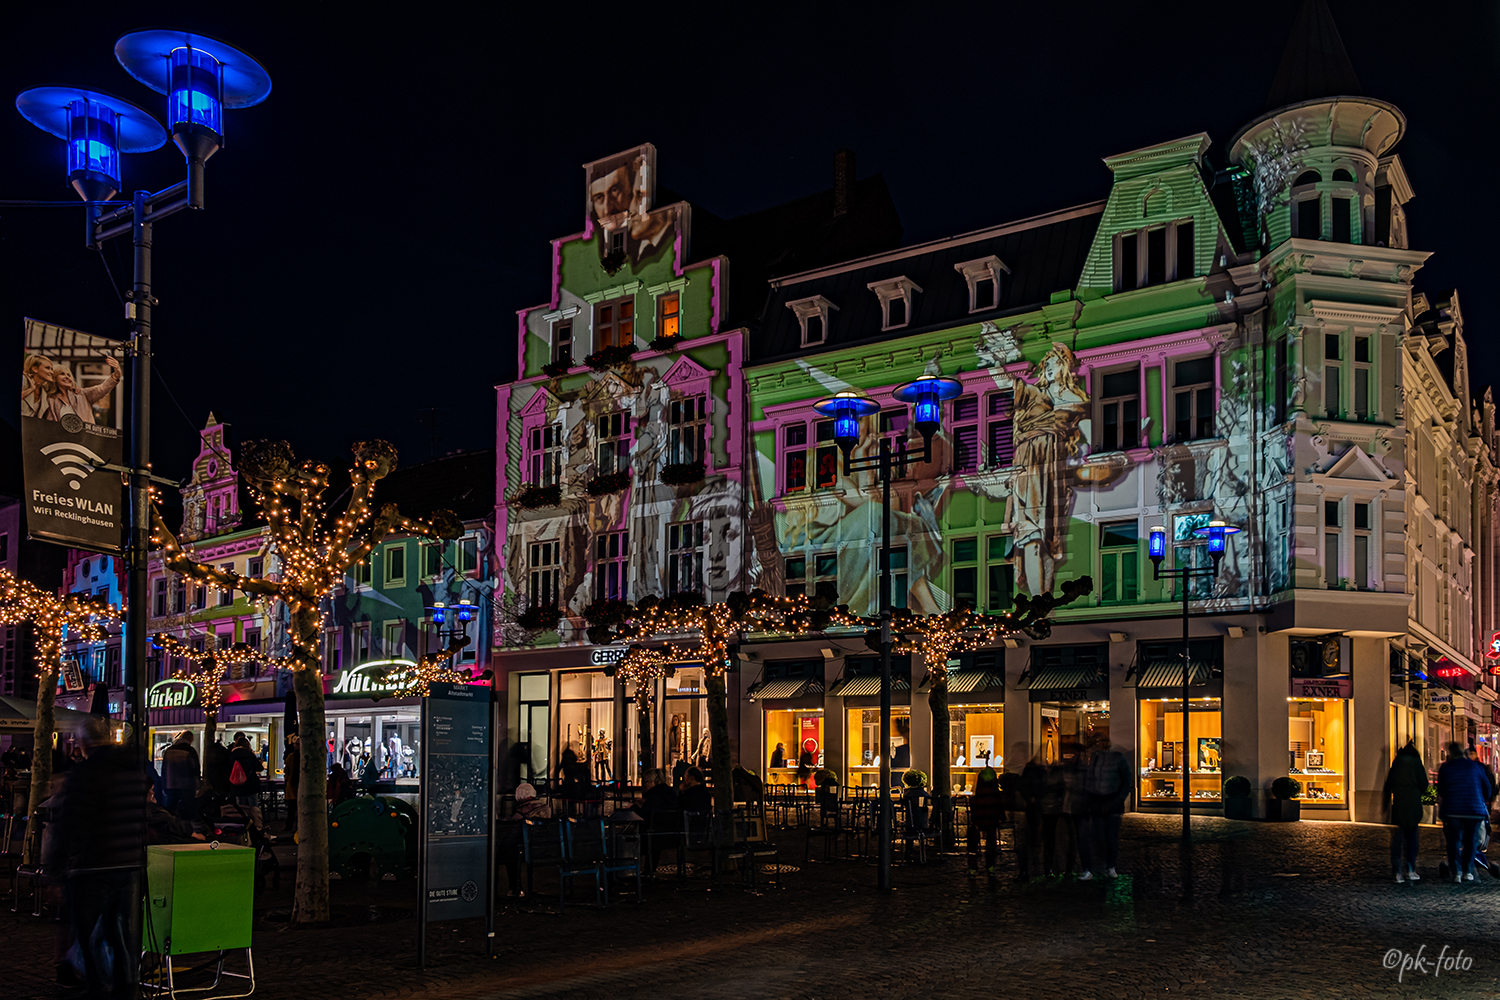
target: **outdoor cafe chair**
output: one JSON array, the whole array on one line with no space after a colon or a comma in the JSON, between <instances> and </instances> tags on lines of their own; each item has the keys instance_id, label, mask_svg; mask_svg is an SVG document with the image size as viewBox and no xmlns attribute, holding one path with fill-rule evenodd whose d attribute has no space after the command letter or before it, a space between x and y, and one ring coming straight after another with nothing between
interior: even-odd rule
<instances>
[{"instance_id":1,"label":"outdoor cafe chair","mask_svg":"<svg viewBox=\"0 0 1500 1000\"><path fill-rule=\"evenodd\" d=\"M527 867L527 894L534 894L534 875L537 868L554 868L558 871L560 908L565 908L568 880L578 878L592 878L595 883L595 905L604 906L604 875L598 866L588 862L579 862L569 857L567 824L570 820L561 820L522 821L524 860Z\"/></svg>"},{"instance_id":2,"label":"outdoor cafe chair","mask_svg":"<svg viewBox=\"0 0 1500 1000\"><path fill-rule=\"evenodd\" d=\"M725 853L726 860L733 860L741 866L742 880L753 889L756 883L757 874L762 864L771 863L777 889L781 884L781 868L777 863L778 847L769 840L765 816L763 810L760 815L750 815L734 818L734 838Z\"/></svg>"},{"instance_id":3,"label":"outdoor cafe chair","mask_svg":"<svg viewBox=\"0 0 1500 1000\"><path fill-rule=\"evenodd\" d=\"M648 815L643 835L644 845L644 862L647 872L655 873L658 858L663 850L672 849L677 853L677 865L679 877L684 874L685 859L684 852L684 823L681 811L660 809L651 811Z\"/></svg>"},{"instance_id":4,"label":"outdoor cafe chair","mask_svg":"<svg viewBox=\"0 0 1500 1000\"><path fill-rule=\"evenodd\" d=\"M820 804L816 814L817 820L807 828L804 857L804 864L810 860L811 843L816 839L822 838L823 844L823 860L828 862L837 851L838 838L842 835L845 839L845 856L849 853L849 837L851 828L843 822L842 812L837 798Z\"/></svg>"},{"instance_id":5,"label":"outdoor cafe chair","mask_svg":"<svg viewBox=\"0 0 1500 1000\"><path fill-rule=\"evenodd\" d=\"M618 838L612 843L606 832L606 825L604 819L595 817L568 821L566 827L568 834L568 854L575 864L592 864L598 869L605 907L609 901L608 883L610 875L634 874L636 883L636 902L643 902L643 896L638 837L632 840L635 854L628 856L621 852Z\"/></svg>"},{"instance_id":6,"label":"outdoor cafe chair","mask_svg":"<svg viewBox=\"0 0 1500 1000\"><path fill-rule=\"evenodd\" d=\"M682 815L683 821L683 835L680 852L679 879L686 878L686 855L692 852L709 853L713 881L718 881L718 847L714 840L715 826L713 813L700 813L683 811Z\"/></svg>"}]
</instances>

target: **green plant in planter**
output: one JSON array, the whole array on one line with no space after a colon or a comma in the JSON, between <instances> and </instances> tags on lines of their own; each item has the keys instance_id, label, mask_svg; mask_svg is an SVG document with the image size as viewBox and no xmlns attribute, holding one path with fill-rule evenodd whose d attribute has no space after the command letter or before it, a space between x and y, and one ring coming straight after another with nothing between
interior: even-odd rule
<instances>
[{"instance_id":1,"label":"green plant in planter","mask_svg":"<svg viewBox=\"0 0 1500 1000\"><path fill-rule=\"evenodd\" d=\"M706 467L703 461L692 462L670 463L661 468L660 481L667 485L687 485L703 481L706 476Z\"/></svg>"},{"instance_id":2,"label":"green plant in planter","mask_svg":"<svg viewBox=\"0 0 1500 1000\"><path fill-rule=\"evenodd\" d=\"M902 776L902 784L908 787L927 787L929 783L929 777L927 773L917 769L913 768L905 771Z\"/></svg>"},{"instance_id":3,"label":"green plant in planter","mask_svg":"<svg viewBox=\"0 0 1500 1000\"><path fill-rule=\"evenodd\" d=\"M1271 791L1274 798L1283 801L1292 800L1301 794L1302 786L1296 779L1289 777L1278 777L1272 782Z\"/></svg>"},{"instance_id":4,"label":"green plant in planter","mask_svg":"<svg viewBox=\"0 0 1500 1000\"><path fill-rule=\"evenodd\" d=\"M544 507L554 507L559 505L561 501L561 489L560 485L540 486L533 484L526 484L520 488L512 498L512 504L523 509L536 509Z\"/></svg>"},{"instance_id":5,"label":"green plant in planter","mask_svg":"<svg viewBox=\"0 0 1500 1000\"><path fill-rule=\"evenodd\" d=\"M1436 785L1429 784L1427 788L1421 793L1420 802L1423 806L1436 806L1438 798Z\"/></svg>"},{"instance_id":6,"label":"green plant in planter","mask_svg":"<svg viewBox=\"0 0 1500 1000\"><path fill-rule=\"evenodd\" d=\"M820 788L826 785L838 786L839 782L838 775L831 769L824 767L816 770L813 775L815 784Z\"/></svg>"},{"instance_id":7,"label":"green plant in planter","mask_svg":"<svg viewBox=\"0 0 1500 1000\"><path fill-rule=\"evenodd\" d=\"M1223 798L1228 799L1247 799L1251 797L1253 789L1252 783L1243 776L1233 776L1225 781L1223 785Z\"/></svg>"},{"instance_id":8,"label":"green plant in planter","mask_svg":"<svg viewBox=\"0 0 1500 1000\"><path fill-rule=\"evenodd\" d=\"M586 366L596 371L603 371L628 363L637 350L633 344L628 344L603 348L586 356L583 362Z\"/></svg>"},{"instance_id":9,"label":"green plant in planter","mask_svg":"<svg viewBox=\"0 0 1500 1000\"><path fill-rule=\"evenodd\" d=\"M680 336L658 336L650 342L649 346L652 350L660 352L666 352L675 351L680 347L683 338Z\"/></svg>"},{"instance_id":10,"label":"green plant in planter","mask_svg":"<svg viewBox=\"0 0 1500 1000\"><path fill-rule=\"evenodd\" d=\"M627 488L631 481L629 472L616 472L596 476L587 483L586 490L591 496L602 496L619 492Z\"/></svg>"}]
</instances>

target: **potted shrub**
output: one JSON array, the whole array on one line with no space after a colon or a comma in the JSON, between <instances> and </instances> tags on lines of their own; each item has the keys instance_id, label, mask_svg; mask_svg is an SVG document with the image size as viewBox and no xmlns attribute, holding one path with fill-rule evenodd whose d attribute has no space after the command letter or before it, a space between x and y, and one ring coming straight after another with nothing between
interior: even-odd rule
<instances>
[{"instance_id":1,"label":"potted shrub","mask_svg":"<svg viewBox=\"0 0 1500 1000\"><path fill-rule=\"evenodd\" d=\"M533 484L526 484L520 488L512 498L511 503L516 506L525 509L534 509L559 506L561 499L561 489L560 485L541 486Z\"/></svg>"},{"instance_id":2,"label":"potted shrub","mask_svg":"<svg viewBox=\"0 0 1500 1000\"><path fill-rule=\"evenodd\" d=\"M1435 815L1437 800L1437 790L1435 785L1429 784L1422 794L1420 799L1422 806L1422 813L1421 824L1431 824L1436 822Z\"/></svg>"},{"instance_id":3,"label":"potted shrub","mask_svg":"<svg viewBox=\"0 0 1500 1000\"><path fill-rule=\"evenodd\" d=\"M706 476L706 467L704 461L671 463L662 467L659 480L666 485L688 485L703 481Z\"/></svg>"},{"instance_id":4,"label":"potted shrub","mask_svg":"<svg viewBox=\"0 0 1500 1000\"><path fill-rule=\"evenodd\" d=\"M1300 820L1300 802L1295 799L1301 792L1301 783L1290 777L1279 777L1272 782L1271 789L1272 798L1268 802L1268 819L1285 822Z\"/></svg>"},{"instance_id":5,"label":"potted shrub","mask_svg":"<svg viewBox=\"0 0 1500 1000\"><path fill-rule=\"evenodd\" d=\"M926 772L913 768L909 768L902 775L902 784L906 787L927 787L930 779Z\"/></svg>"},{"instance_id":6,"label":"potted shrub","mask_svg":"<svg viewBox=\"0 0 1500 1000\"><path fill-rule=\"evenodd\" d=\"M546 631L555 629L562 615L560 609L554 605L531 606L517 616L516 622L520 627L535 631Z\"/></svg>"},{"instance_id":7,"label":"potted shrub","mask_svg":"<svg viewBox=\"0 0 1500 1000\"><path fill-rule=\"evenodd\" d=\"M838 809L839 779L836 773L827 767L815 771L813 777L815 785L815 797L821 812L836 815Z\"/></svg>"},{"instance_id":8,"label":"potted shrub","mask_svg":"<svg viewBox=\"0 0 1500 1000\"><path fill-rule=\"evenodd\" d=\"M627 471L597 475L587 483L586 489L590 496L602 496L619 492L627 488L630 484L630 475Z\"/></svg>"},{"instance_id":9,"label":"potted shrub","mask_svg":"<svg viewBox=\"0 0 1500 1000\"><path fill-rule=\"evenodd\" d=\"M1247 820L1252 818L1252 795L1253 787L1249 779L1242 776L1233 776L1224 782L1222 795L1225 818Z\"/></svg>"}]
</instances>

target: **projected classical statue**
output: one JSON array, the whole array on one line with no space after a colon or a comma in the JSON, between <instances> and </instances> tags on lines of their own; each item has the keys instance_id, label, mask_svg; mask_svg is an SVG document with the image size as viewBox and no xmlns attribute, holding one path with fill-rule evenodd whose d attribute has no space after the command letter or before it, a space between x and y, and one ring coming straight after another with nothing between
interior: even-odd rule
<instances>
[{"instance_id":1,"label":"projected classical statue","mask_svg":"<svg viewBox=\"0 0 1500 1000\"><path fill-rule=\"evenodd\" d=\"M1077 454L1083 437L1078 423L1087 416L1089 397L1076 376L1077 361L1066 344L1056 343L1036 366L1037 385L1016 381L1014 391L1015 465L1017 470L1013 482L1017 586L1032 594L1050 593L1053 588L1056 563L1065 556L1065 538L1073 494L1068 483L1068 459Z\"/></svg>"}]
</instances>

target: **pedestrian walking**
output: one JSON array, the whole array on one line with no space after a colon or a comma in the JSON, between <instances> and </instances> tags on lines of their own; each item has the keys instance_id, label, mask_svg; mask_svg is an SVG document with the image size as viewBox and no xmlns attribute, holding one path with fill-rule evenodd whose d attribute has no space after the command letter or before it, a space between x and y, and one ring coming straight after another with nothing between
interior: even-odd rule
<instances>
[{"instance_id":1,"label":"pedestrian walking","mask_svg":"<svg viewBox=\"0 0 1500 1000\"><path fill-rule=\"evenodd\" d=\"M1427 771L1414 744L1409 742L1397 751L1387 775L1383 790L1388 818L1393 825L1391 844L1391 860L1396 883L1421 879L1416 870L1419 826L1423 809L1421 798L1429 785Z\"/></svg>"},{"instance_id":2,"label":"pedestrian walking","mask_svg":"<svg viewBox=\"0 0 1500 1000\"><path fill-rule=\"evenodd\" d=\"M969 807L968 835L969 875L977 875L980 862L980 844L984 842L984 867L987 874L993 878L996 874L996 862L1000 824L1005 820L1005 814L999 776L993 768L987 767L979 772Z\"/></svg>"},{"instance_id":3,"label":"pedestrian walking","mask_svg":"<svg viewBox=\"0 0 1500 1000\"><path fill-rule=\"evenodd\" d=\"M1080 843L1087 843L1091 857L1096 848L1102 850L1102 860L1107 878L1117 877L1120 830L1125 804L1132 791L1133 773L1125 754L1117 748L1110 746L1103 733L1096 735L1094 753L1088 762L1085 783L1087 798L1087 812L1084 829L1080 832ZM1088 878L1092 873L1086 870L1081 878Z\"/></svg>"},{"instance_id":4,"label":"pedestrian walking","mask_svg":"<svg viewBox=\"0 0 1500 1000\"><path fill-rule=\"evenodd\" d=\"M203 777L211 786L214 794L222 798L230 798L235 792L229 781L232 768L231 751L217 738L214 742L206 745L203 752Z\"/></svg>"},{"instance_id":5,"label":"pedestrian walking","mask_svg":"<svg viewBox=\"0 0 1500 1000\"><path fill-rule=\"evenodd\" d=\"M247 736L242 732L236 734L230 752L230 766L229 781L231 792L237 803L243 806L254 806L260 789L260 780L259 775L263 765L250 746Z\"/></svg>"},{"instance_id":6,"label":"pedestrian walking","mask_svg":"<svg viewBox=\"0 0 1500 1000\"><path fill-rule=\"evenodd\" d=\"M928 777L925 772L910 768L902 776L903 790L901 794L904 818L903 831L906 843L906 861L918 860L917 846L919 842L924 843L927 835L932 797L926 787Z\"/></svg>"},{"instance_id":7,"label":"pedestrian walking","mask_svg":"<svg viewBox=\"0 0 1500 1000\"><path fill-rule=\"evenodd\" d=\"M85 723L83 759L70 770L63 787L52 849L59 853L51 860L66 877L66 911L83 965L82 976L89 997L135 996L138 986L147 827L149 779L126 747L111 743L109 720L95 717Z\"/></svg>"},{"instance_id":8,"label":"pedestrian walking","mask_svg":"<svg viewBox=\"0 0 1500 1000\"><path fill-rule=\"evenodd\" d=\"M1038 755L1033 755L1022 768L1020 793L1024 812L1024 834L1018 855L1019 859L1019 877L1023 879L1029 878L1031 861L1038 856L1038 848L1042 843L1041 834L1043 822L1042 803L1046 794L1047 780L1047 769ZM1025 754L1025 744L1017 744L1018 751L1013 751L1012 759L1019 759ZM1041 872L1050 870L1050 855L1041 859Z\"/></svg>"},{"instance_id":9,"label":"pedestrian walking","mask_svg":"<svg viewBox=\"0 0 1500 1000\"><path fill-rule=\"evenodd\" d=\"M1467 759L1462 744L1455 742L1448 744L1448 758L1438 770L1439 815L1443 823L1446 842L1448 867L1456 883L1474 880L1474 858L1478 828L1485 818L1492 790L1484 770L1477 762Z\"/></svg>"},{"instance_id":10,"label":"pedestrian walking","mask_svg":"<svg viewBox=\"0 0 1500 1000\"><path fill-rule=\"evenodd\" d=\"M1065 874L1072 874L1075 860L1079 863L1079 880L1086 881L1092 879L1093 858L1091 846L1087 839L1089 803L1087 788L1088 756L1084 747L1076 742L1065 746L1063 754L1064 805L1063 810L1066 820L1066 831L1068 836Z\"/></svg>"},{"instance_id":11,"label":"pedestrian walking","mask_svg":"<svg viewBox=\"0 0 1500 1000\"><path fill-rule=\"evenodd\" d=\"M194 737L193 732L185 730L177 734L162 754L162 777L165 790L165 798L161 804L166 810L179 815L184 815L195 795L202 776L199 755L193 745Z\"/></svg>"},{"instance_id":12,"label":"pedestrian walking","mask_svg":"<svg viewBox=\"0 0 1500 1000\"><path fill-rule=\"evenodd\" d=\"M1047 876L1056 875L1057 833L1059 826L1063 821L1066 790L1066 781L1064 775L1064 763L1060 760L1054 760L1044 768L1045 778L1040 803L1042 834L1042 853L1043 873Z\"/></svg>"}]
</instances>

